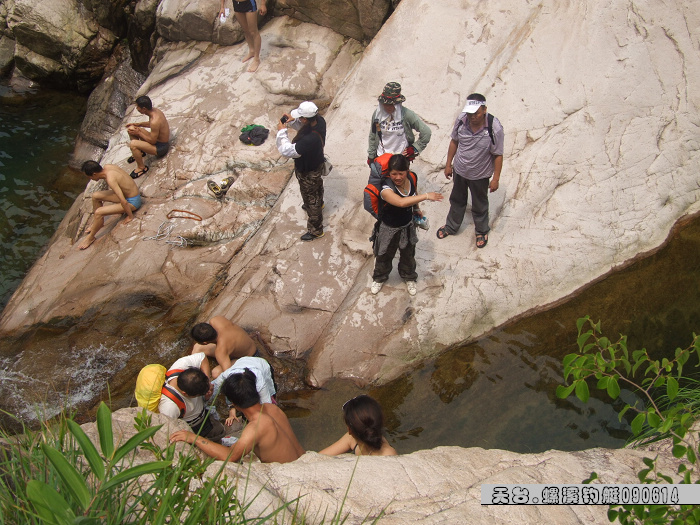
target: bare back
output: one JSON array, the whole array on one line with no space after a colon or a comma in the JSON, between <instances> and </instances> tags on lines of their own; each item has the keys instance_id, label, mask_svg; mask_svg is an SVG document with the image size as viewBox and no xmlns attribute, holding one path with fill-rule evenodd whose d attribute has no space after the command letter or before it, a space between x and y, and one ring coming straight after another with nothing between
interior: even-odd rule
<instances>
[{"instance_id":1,"label":"bare back","mask_svg":"<svg viewBox=\"0 0 700 525\"><path fill-rule=\"evenodd\" d=\"M268 463L275 462L284 463L294 461L305 453L297 439L286 416L282 410L273 404L266 403L261 405L256 405L250 413L246 412L249 422L243 431L240 440L241 444L252 443L254 452L261 462Z\"/></svg>"},{"instance_id":2,"label":"bare back","mask_svg":"<svg viewBox=\"0 0 700 525\"><path fill-rule=\"evenodd\" d=\"M156 141L166 143L170 141L170 131L168 122L163 112L157 108L153 108L152 114L149 118L150 127L152 131L157 129L157 136Z\"/></svg>"},{"instance_id":3,"label":"bare back","mask_svg":"<svg viewBox=\"0 0 700 525\"><path fill-rule=\"evenodd\" d=\"M216 316L209 321L211 325L217 332L217 353L224 352L228 355L230 359L236 359L246 356L254 356L257 350L255 343L250 337L247 332L227 319L221 316Z\"/></svg>"},{"instance_id":4,"label":"bare back","mask_svg":"<svg viewBox=\"0 0 700 525\"><path fill-rule=\"evenodd\" d=\"M125 198L130 198L139 195L139 191L138 187L132 178L122 169L116 165L109 164L104 166L104 171L106 174L106 180L111 189L115 192L115 185L119 188Z\"/></svg>"}]
</instances>

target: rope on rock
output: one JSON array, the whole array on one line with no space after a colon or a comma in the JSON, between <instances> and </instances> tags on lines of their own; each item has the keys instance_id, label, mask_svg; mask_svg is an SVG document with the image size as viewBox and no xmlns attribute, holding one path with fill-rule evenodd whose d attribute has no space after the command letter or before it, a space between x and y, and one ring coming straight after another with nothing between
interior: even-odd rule
<instances>
[{"instance_id":1,"label":"rope on rock","mask_svg":"<svg viewBox=\"0 0 700 525\"><path fill-rule=\"evenodd\" d=\"M175 227L175 225L167 221L161 223L155 236L145 237L143 239L144 241L153 240L158 241L163 240L167 244L174 246L183 247L187 247L187 240L183 237L178 235L173 239L170 238L171 233Z\"/></svg>"}]
</instances>

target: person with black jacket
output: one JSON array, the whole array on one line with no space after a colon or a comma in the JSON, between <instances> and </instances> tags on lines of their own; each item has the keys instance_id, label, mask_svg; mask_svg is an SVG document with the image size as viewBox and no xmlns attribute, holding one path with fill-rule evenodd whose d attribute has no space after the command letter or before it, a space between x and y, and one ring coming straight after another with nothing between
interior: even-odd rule
<instances>
[{"instance_id":1,"label":"person with black jacket","mask_svg":"<svg viewBox=\"0 0 700 525\"><path fill-rule=\"evenodd\" d=\"M312 101L304 101L298 108L283 116L278 123L276 141L278 150L283 156L294 159L295 167L295 174L299 182L303 203L302 209L307 212L307 233L301 236L301 240L310 241L324 236L322 211L323 203L323 179L325 164L324 147L326 136L326 122L318 113L318 108ZM296 136L290 141L288 134L287 126L297 130Z\"/></svg>"},{"instance_id":2,"label":"person with black jacket","mask_svg":"<svg viewBox=\"0 0 700 525\"><path fill-rule=\"evenodd\" d=\"M425 201L440 201L444 198L441 193L433 192L418 194L416 186L417 179L415 175L409 177L409 160L401 154L395 154L389 159L388 168L389 175L385 179L380 195L384 203L373 248L375 263L371 293L376 295L388 279L396 252L399 251L398 271L400 276L406 283L408 293L413 297L417 292L416 282L417 278L415 254L417 238L413 215L423 216L418 203Z\"/></svg>"}]
</instances>

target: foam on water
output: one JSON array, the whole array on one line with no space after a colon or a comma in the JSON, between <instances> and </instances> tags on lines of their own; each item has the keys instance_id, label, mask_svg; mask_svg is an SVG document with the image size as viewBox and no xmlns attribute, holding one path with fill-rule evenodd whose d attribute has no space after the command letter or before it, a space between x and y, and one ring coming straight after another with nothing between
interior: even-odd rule
<instances>
[{"instance_id":1,"label":"foam on water","mask_svg":"<svg viewBox=\"0 0 700 525\"><path fill-rule=\"evenodd\" d=\"M82 404L91 402L105 390L110 379L125 366L128 360L136 351L133 345L126 345L119 349L99 345L73 349L65 351L61 360L51 364L51 374L38 374L36 369L25 370L21 368L26 356L21 351L17 356L0 358L0 381L3 403L7 407L12 407L15 415L28 422L36 421L53 417L65 408L69 412ZM37 351L35 355L47 354L55 354L55 349Z\"/></svg>"}]
</instances>

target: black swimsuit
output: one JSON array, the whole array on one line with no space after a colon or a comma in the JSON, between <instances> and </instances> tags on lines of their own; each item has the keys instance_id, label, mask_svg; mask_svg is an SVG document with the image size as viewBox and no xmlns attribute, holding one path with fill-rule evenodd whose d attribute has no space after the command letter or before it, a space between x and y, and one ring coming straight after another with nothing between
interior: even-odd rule
<instances>
[{"instance_id":1,"label":"black swimsuit","mask_svg":"<svg viewBox=\"0 0 700 525\"><path fill-rule=\"evenodd\" d=\"M233 2L234 12L246 13L247 12L256 12L258 9L256 2L254 0L250 0L238 1L234 0Z\"/></svg>"}]
</instances>

